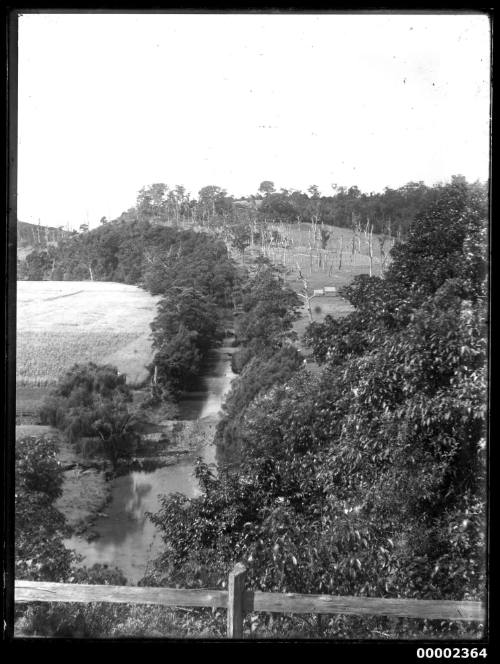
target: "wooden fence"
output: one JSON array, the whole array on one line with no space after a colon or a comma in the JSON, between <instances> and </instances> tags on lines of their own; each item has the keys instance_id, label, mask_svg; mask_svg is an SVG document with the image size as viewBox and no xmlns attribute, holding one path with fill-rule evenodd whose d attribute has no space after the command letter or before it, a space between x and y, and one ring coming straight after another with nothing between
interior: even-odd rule
<instances>
[{"instance_id":1,"label":"wooden fence","mask_svg":"<svg viewBox=\"0 0 500 664\"><path fill-rule=\"evenodd\" d=\"M228 590L188 589L54 583L20 580L15 582L15 602L74 602L81 603L100 602L138 604L149 604L173 607L203 607L227 609L227 637L232 638L242 638L244 614L254 612L271 612L295 614L318 614L371 615L427 619L485 622L487 610L481 602L467 601L396 599L266 592L245 590L246 568L238 563L228 577Z\"/></svg>"}]
</instances>

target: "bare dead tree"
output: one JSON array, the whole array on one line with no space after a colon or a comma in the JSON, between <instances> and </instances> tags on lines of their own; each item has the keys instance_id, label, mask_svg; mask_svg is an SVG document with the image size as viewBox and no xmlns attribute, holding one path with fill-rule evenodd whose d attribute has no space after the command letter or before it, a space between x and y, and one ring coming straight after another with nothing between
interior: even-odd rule
<instances>
[{"instance_id":1,"label":"bare dead tree","mask_svg":"<svg viewBox=\"0 0 500 664\"><path fill-rule=\"evenodd\" d=\"M383 275L385 268L387 257L386 244L387 238L383 235L379 235L378 238L380 257L380 274Z\"/></svg>"},{"instance_id":2,"label":"bare dead tree","mask_svg":"<svg viewBox=\"0 0 500 664\"><path fill-rule=\"evenodd\" d=\"M253 250L254 246L255 226L255 219L253 219L251 220L250 229L250 249Z\"/></svg>"},{"instance_id":3,"label":"bare dead tree","mask_svg":"<svg viewBox=\"0 0 500 664\"><path fill-rule=\"evenodd\" d=\"M356 252L360 254L361 252L361 240L360 236L362 231L361 224L360 216L352 210L351 217L351 223L353 234L351 244L351 252L352 262L355 263Z\"/></svg>"},{"instance_id":4,"label":"bare dead tree","mask_svg":"<svg viewBox=\"0 0 500 664\"><path fill-rule=\"evenodd\" d=\"M340 236L339 256L339 261L338 270L341 270L342 266L343 250L343 235Z\"/></svg>"},{"instance_id":5,"label":"bare dead tree","mask_svg":"<svg viewBox=\"0 0 500 664\"><path fill-rule=\"evenodd\" d=\"M371 278L373 271L373 226L369 218L368 218L365 232L368 242L369 257L370 261L369 271L369 275Z\"/></svg>"},{"instance_id":6,"label":"bare dead tree","mask_svg":"<svg viewBox=\"0 0 500 664\"><path fill-rule=\"evenodd\" d=\"M311 227L312 233L314 240L314 244L315 246L318 239L318 227L319 217L316 215L312 215L311 220Z\"/></svg>"},{"instance_id":7,"label":"bare dead tree","mask_svg":"<svg viewBox=\"0 0 500 664\"><path fill-rule=\"evenodd\" d=\"M400 226L399 224L396 238L396 242L399 243L401 242L401 235L402 237L401 228L401 224Z\"/></svg>"},{"instance_id":8,"label":"bare dead tree","mask_svg":"<svg viewBox=\"0 0 500 664\"><path fill-rule=\"evenodd\" d=\"M369 228L370 220L371 219L367 218L367 221L364 227L363 232L366 240L368 240L368 230Z\"/></svg>"},{"instance_id":9,"label":"bare dead tree","mask_svg":"<svg viewBox=\"0 0 500 664\"><path fill-rule=\"evenodd\" d=\"M311 306L310 302L314 295L309 295L307 279L302 275L301 269L298 263L296 263L298 272L298 278L302 281L303 285L303 292L298 294L299 297L304 300L307 310L310 323L314 322L313 321Z\"/></svg>"},{"instance_id":10,"label":"bare dead tree","mask_svg":"<svg viewBox=\"0 0 500 664\"><path fill-rule=\"evenodd\" d=\"M331 277L332 269L333 271L334 261L334 256L333 252L331 252L327 255L329 255L331 259L328 273L328 276Z\"/></svg>"},{"instance_id":11,"label":"bare dead tree","mask_svg":"<svg viewBox=\"0 0 500 664\"><path fill-rule=\"evenodd\" d=\"M382 276L384 274L389 253L392 247L391 246L392 235L391 232L391 223L390 218L384 225L383 232L378 237L380 256L380 272Z\"/></svg>"}]
</instances>

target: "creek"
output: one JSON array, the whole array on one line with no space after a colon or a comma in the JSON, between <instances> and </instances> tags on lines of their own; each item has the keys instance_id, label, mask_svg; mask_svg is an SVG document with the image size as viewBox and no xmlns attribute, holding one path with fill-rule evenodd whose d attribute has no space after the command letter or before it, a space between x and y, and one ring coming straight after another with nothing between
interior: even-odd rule
<instances>
[{"instance_id":1,"label":"creek","mask_svg":"<svg viewBox=\"0 0 500 664\"><path fill-rule=\"evenodd\" d=\"M112 480L111 499L104 512L92 525L92 530L98 537L90 542L76 534L65 540L65 545L83 556L82 565L91 566L97 562L121 569L130 585L135 585L146 573L149 562L161 553L163 546L160 535L146 516L146 512L157 512L160 507L160 496L179 491L190 498L199 495L200 489L193 473L196 457L201 457L208 463L215 462L215 447L212 442L213 434L204 442L200 442L199 446L174 464L146 472L136 471ZM230 346L232 338L226 338L221 347L212 350L209 354L205 371L192 390L179 403L179 420L216 422L221 406L235 376L231 368L231 355L236 349ZM207 430L215 432L215 425L210 425Z\"/></svg>"}]
</instances>

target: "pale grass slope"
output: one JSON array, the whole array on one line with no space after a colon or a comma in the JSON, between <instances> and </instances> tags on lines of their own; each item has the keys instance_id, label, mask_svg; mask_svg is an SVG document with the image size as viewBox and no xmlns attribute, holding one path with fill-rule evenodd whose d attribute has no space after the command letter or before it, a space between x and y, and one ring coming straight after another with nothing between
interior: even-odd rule
<instances>
[{"instance_id":1,"label":"pale grass slope","mask_svg":"<svg viewBox=\"0 0 500 664\"><path fill-rule=\"evenodd\" d=\"M117 366L120 373L125 373L130 384L139 383L147 377L146 367L153 359L150 324L156 314L156 305L159 299L134 286L108 282L94 282L18 281L17 286L17 365L16 377L18 384L50 385L74 363L91 361L101 364L109 363Z\"/></svg>"}]
</instances>

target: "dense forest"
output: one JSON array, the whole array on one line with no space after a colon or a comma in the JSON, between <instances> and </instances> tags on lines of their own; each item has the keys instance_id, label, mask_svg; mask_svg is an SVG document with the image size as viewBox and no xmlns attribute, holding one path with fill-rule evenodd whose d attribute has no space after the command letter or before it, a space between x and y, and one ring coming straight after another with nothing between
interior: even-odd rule
<instances>
[{"instance_id":1,"label":"dense forest","mask_svg":"<svg viewBox=\"0 0 500 664\"><path fill-rule=\"evenodd\" d=\"M141 285L162 297L153 327L158 373L158 398L172 399L199 370L208 348L218 341L236 287L241 293L241 312L234 324L239 350L232 358L236 378L218 426L216 443L238 462L218 469L199 462L196 473L203 492L197 499L174 493L163 498L160 512L150 516L166 545L142 585L224 588L229 571L238 560L246 565L248 586L255 590L430 599L484 599L486 583L487 227L488 201L486 189L456 176L451 183L430 188L421 183L366 196L353 187L325 198L312 186L308 193L276 191L272 182L264 182L246 210L266 219L308 220L315 216L343 227L369 219L382 230L388 223L401 235L383 277L357 276L341 293L355 307L350 315L309 325L305 338L322 370L311 374L296 347L292 325L301 302L268 260L258 259L250 272L236 268L223 241L212 235L159 224L167 218L178 224L194 217L200 225L227 218L236 226L235 201L218 187L207 187L193 203L181 188L154 185L140 192L136 208L116 220L60 241L57 248L28 255L19 277L31 278L116 280ZM76 574L60 540L64 525L49 511L60 486L51 451L40 440L34 450L18 444L16 454L19 485L17 563L20 578L97 582L116 571ZM324 623L322 635L334 638L372 637L376 631L402 638L423 635L448 638L475 635L475 629L459 623L336 616ZM303 619L261 614L247 617L252 629L268 635L317 635L317 626ZM92 636L110 634L110 618L125 620L126 609L88 608L64 617L68 625L78 618ZM188 617L201 633L216 636L224 632L224 615L199 608ZM25 620L56 625L58 608L34 608ZM145 635L167 618L134 614ZM32 533L35 516L43 511L39 534ZM44 458L43 474L33 471ZM169 613L170 629L178 625Z\"/></svg>"}]
</instances>

